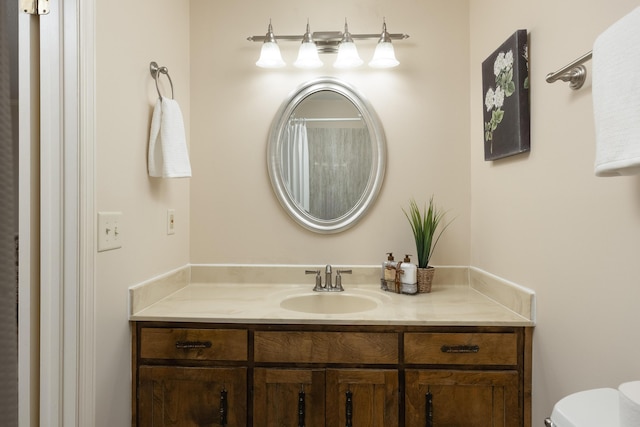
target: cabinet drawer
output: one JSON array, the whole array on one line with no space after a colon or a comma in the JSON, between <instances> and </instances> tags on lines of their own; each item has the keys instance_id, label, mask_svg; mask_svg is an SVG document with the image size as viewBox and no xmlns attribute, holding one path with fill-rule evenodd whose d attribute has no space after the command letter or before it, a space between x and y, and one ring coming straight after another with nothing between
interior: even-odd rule
<instances>
[{"instance_id":1,"label":"cabinet drawer","mask_svg":"<svg viewBox=\"0 0 640 427\"><path fill-rule=\"evenodd\" d=\"M408 333L404 335L405 363L424 364L452 364L475 365L518 365L518 339L517 334L511 333Z\"/></svg>"},{"instance_id":2,"label":"cabinet drawer","mask_svg":"<svg viewBox=\"0 0 640 427\"><path fill-rule=\"evenodd\" d=\"M140 357L151 359L178 359L243 361L247 360L247 330L221 329L141 328L140 337Z\"/></svg>"},{"instance_id":3,"label":"cabinet drawer","mask_svg":"<svg viewBox=\"0 0 640 427\"><path fill-rule=\"evenodd\" d=\"M256 362L307 363L347 363L370 364L398 364L398 333L332 332L286 332L256 331L254 338L254 354Z\"/></svg>"}]
</instances>

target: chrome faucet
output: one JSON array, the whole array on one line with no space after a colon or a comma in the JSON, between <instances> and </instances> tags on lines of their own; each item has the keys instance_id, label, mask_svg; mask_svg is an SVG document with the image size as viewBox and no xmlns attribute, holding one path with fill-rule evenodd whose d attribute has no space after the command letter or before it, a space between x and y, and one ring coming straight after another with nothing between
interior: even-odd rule
<instances>
[{"instance_id":1,"label":"chrome faucet","mask_svg":"<svg viewBox=\"0 0 640 427\"><path fill-rule=\"evenodd\" d=\"M332 278L332 265L325 265L325 282L323 286L322 282L321 271L320 269L314 270L305 270L305 274L315 274L315 285L312 291L321 292L337 292L344 291L344 288L342 286L342 279L341 274L351 274L353 270L336 270L336 280L334 285Z\"/></svg>"},{"instance_id":2,"label":"chrome faucet","mask_svg":"<svg viewBox=\"0 0 640 427\"><path fill-rule=\"evenodd\" d=\"M325 289L331 289L333 288L332 277L332 269L331 265L326 265L325 270Z\"/></svg>"}]
</instances>

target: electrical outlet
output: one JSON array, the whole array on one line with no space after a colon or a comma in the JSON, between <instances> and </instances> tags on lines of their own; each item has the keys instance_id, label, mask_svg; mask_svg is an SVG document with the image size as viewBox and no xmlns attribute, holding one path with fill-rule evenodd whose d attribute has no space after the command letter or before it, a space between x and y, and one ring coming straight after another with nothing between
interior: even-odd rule
<instances>
[{"instance_id":1,"label":"electrical outlet","mask_svg":"<svg viewBox=\"0 0 640 427\"><path fill-rule=\"evenodd\" d=\"M175 234L175 210L173 209L168 209L167 212L167 235L171 235Z\"/></svg>"},{"instance_id":2,"label":"electrical outlet","mask_svg":"<svg viewBox=\"0 0 640 427\"><path fill-rule=\"evenodd\" d=\"M122 212L98 212L98 252L121 248L122 246L122 229L121 224L122 216Z\"/></svg>"}]
</instances>

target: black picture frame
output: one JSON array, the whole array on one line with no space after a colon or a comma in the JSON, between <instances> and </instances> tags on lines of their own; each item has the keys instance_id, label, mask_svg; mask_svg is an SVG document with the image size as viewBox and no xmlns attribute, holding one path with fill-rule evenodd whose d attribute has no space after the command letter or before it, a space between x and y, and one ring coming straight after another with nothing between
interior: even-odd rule
<instances>
[{"instance_id":1,"label":"black picture frame","mask_svg":"<svg viewBox=\"0 0 640 427\"><path fill-rule=\"evenodd\" d=\"M530 151L530 120L527 29L519 29L511 36L482 63L483 110L484 132L483 140L485 161L491 161Z\"/></svg>"}]
</instances>

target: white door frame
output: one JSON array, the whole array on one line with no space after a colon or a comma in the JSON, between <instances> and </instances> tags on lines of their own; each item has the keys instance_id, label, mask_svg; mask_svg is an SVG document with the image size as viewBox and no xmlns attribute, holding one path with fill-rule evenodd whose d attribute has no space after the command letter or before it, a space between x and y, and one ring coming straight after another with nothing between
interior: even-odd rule
<instances>
[{"instance_id":1,"label":"white door frame","mask_svg":"<svg viewBox=\"0 0 640 427\"><path fill-rule=\"evenodd\" d=\"M94 312L95 216L94 178L95 174L95 90L95 0L57 0L50 3L50 14L40 18L40 192L39 259L40 275L39 346L40 350L39 413L34 413L34 399L31 362L18 368L27 377L20 380L20 426L87 427L95 425L95 316ZM32 179L38 172L32 169L33 163L21 160L21 188L34 189ZM33 308L30 301L21 301L20 312L24 315L28 334L37 333L37 326L31 323ZM25 337L25 325L21 319L20 351L34 358L33 337ZM33 218L33 207L20 204L20 214ZM21 268L33 271L30 256ZM21 16L21 24L31 18ZM23 183L23 172L30 176Z\"/></svg>"},{"instance_id":2,"label":"white door frame","mask_svg":"<svg viewBox=\"0 0 640 427\"><path fill-rule=\"evenodd\" d=\"M78 330L79 352L78 364L75 368L78 376L78 397L77 401L78 427L95 426L96 387L95 380L96 373L95 352L95 262L97 251L97 216L95 186L95 160L96 152L95 115L96 111L95 94L95 62L96 58L95 41L95 12L96 0L76 0L80 7L77 12L79 25L78 27L79 39L77 55L79 68L79 97L78 101L79 137L79 172L78 200L79 220L78 224L80 232L79 245L79 262L78 277L80 285L79 297L77 302L79 326Z\"/></svg>"},{"instance_id":3,"label":"white door frame","mask_svg":"<svg viewBox=\"0 0 640 427\"><path fill-rule=\"evenodd\" d=\"M39 315L38 309L39 305L39 200L39 123L39 104L38 100L39 74L36 68L37 62L38 42L34 37L37 33L37 21L24 14L19 14L18 20L19 60L19 205L19 234L20 240L19 263L19 283L18 380L18 418L20 427L33 427L38 425L39 385L38 371Z\"/></svg>"}]
</instances>

